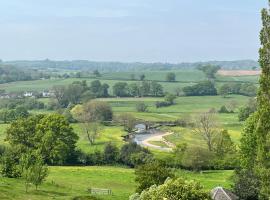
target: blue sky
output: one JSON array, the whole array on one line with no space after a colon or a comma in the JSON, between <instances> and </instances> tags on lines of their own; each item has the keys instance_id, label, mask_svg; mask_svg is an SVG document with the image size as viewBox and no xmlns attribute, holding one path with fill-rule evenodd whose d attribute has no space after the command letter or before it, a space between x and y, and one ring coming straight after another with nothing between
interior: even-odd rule
<instances>
[{"instance_id":1,"label":"blue sky","mask_svg":"<svg viewBox=\"0 0 270 200\"><path fill-rule=\"evenodd\" d=\"M0 23L1 27L0 36L0 58L4 60L13 60L24 59L29 60L50 58L48 59L65 60L84 59L102 61L125 61L130 62L134 61L151 62L184 62L216 60L258 59L259 31L261 27L260 10L267 5L267 0L1 0L0 5Z\"/></svg>"}]
</instances>

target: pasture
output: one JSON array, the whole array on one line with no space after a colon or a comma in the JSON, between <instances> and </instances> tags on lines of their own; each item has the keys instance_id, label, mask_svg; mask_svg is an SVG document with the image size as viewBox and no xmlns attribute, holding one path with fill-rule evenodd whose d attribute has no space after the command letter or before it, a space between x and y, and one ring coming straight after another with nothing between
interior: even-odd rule
<instances>
[{"instance_id":1,"label":"pasture","mask_svg":"<svg viewBox=\"0 0 270 200\"><path fill-rule=\"evenodd\" d=\"M1 177L0 190L0 199L11 200L15 199L18 200L47 200L51 199L62 200L71 200L76 198L74 197L83 197L85 198L90 195L87 189L92 188L102 188L111 189L113 194L106 196L97 196L104 200L126 200L135 190L136 183L134 181L135 176L134 174L134 170L121 167L97 166L91 167L50 167L49 169L50 173L46 181L40 187L37 192L32 186L27 194L25 191L23 180L14 179ZM199 180L207 192L217 185L229 188L231 183L231 177L233 173L232 171L209 171L202 173L197 173L179 170L174 171L177 176L190 180Z\"/></svg>"}]
</instances>

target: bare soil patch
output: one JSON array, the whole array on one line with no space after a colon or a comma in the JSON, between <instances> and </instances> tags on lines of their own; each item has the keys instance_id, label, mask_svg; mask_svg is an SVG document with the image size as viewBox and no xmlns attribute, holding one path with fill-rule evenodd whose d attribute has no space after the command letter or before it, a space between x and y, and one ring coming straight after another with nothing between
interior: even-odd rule
<instances>
[{"instance_id":1,"label":"bare soil patch","mask_svg":"<svg viewBox=\"0 0 270 200\"><path fill-rule=\"evenodd\" d=\"M261 71L259 70L219 70L218 73L219 75L224 76L253 76L260 75L261 73Z\"/></svg>"}]
</instances>

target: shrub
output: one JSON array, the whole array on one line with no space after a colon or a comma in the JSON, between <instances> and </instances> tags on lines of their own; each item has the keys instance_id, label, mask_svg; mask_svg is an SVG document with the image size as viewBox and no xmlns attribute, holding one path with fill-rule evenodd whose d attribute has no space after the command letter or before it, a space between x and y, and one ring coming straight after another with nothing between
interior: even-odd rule
<instances>
[{"instance_id":1,"label":"shrub","mask_svg":"<svg viewBox=\"0 0 270 200\"><path fill-rule=\"evenodd\" d=\"M143 191L141 195L140 196L140 200L162 200L166 199L175 200L179 199L184 200L209 200L211 199L209 193L203 189L203 188L199 183L192 181L186 181L180 178L176 179L167 179L163 185L157 186L155 185L150 188L147 190Z\"/></svg>"},{"instance_id":2,"label":"shrub","mask_svg":"<svg viewBox=\"0 0 270 200\"><path fill-rule=\"evenodd\" d=\"M136 104L136 110L139 112L147 112L147 110L148 106L144 103L142 102L140 102Z\"/></svg>"}]
</instances>

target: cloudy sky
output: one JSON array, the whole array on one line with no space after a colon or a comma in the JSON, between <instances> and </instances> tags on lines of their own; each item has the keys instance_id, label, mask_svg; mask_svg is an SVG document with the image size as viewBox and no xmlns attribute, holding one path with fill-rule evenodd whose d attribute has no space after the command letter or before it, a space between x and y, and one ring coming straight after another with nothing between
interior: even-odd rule
<instances>
[{"instance_id":1,"label":"cloudy sky","mask_svg":"<svg viewBox=\"0 0 270 200\"><path fill-rule=\"evenodd\" d=\"M258 59L259 31L261 27L260 9L267 6L267 0L0 0L0 59L7 60L16 60L20 59L29 60L50 58L48 59L64 60L83 59L101 61L118 61L167 62L182 62L216 60Z\"/></svg>"}]
</instances>

